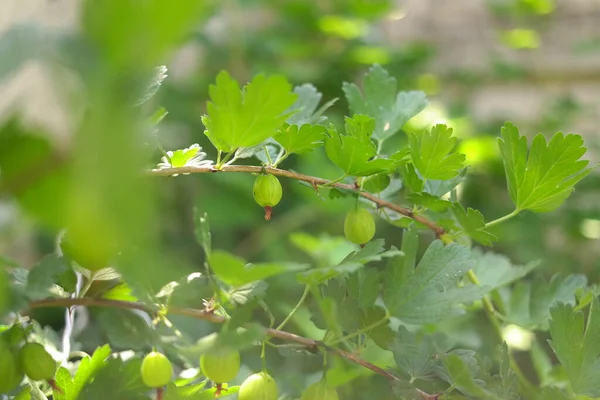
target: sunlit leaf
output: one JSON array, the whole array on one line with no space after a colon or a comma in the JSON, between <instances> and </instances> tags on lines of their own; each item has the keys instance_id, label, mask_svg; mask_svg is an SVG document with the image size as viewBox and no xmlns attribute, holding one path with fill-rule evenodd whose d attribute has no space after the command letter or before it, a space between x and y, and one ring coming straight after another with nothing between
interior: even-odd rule
<instances>
[{"instance_id":1,"label":"sunlit leaf","mask_svg":"<svg viewBox=\"0 0 600 400\"><path fill-rule=\"evenodd\" d=\"M565 136L561 133L556 133L548 143L543 135L539 134L534 138L531 148L528 153L527 144L527 138L520 135L516 126L506 123L502 129L502 137L498 139L503 159L509 191L512 199L518 211L529 209L538 212L546 212L558 208L574 189L574 185L586 176L592 170L584 168L589 164L587 160L580 159L587 149L583 145L583 139L580 135L570 134Z\"/></svg>"}]
</instances>

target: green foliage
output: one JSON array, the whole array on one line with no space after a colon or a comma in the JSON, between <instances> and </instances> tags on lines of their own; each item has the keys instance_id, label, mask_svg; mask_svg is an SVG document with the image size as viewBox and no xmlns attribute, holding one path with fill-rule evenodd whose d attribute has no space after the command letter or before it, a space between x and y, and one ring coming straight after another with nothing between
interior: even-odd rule
<instances>
[{"instance_id":1,"label":"green foliage","mask_svg":"<svg viewBox=\"0 0 600 400\"><path fill-rule=\"evenodd\" d=\"M54 390L53 397L58 400L73 400L78 399L85 386L103 369L107 367L108 363L107 359L111 353L111 349L109 345L105 345L95 350L93 355L84 357L81 361L73 378L65 367L60 367L57 372L55 379L58 390Z\"/></svg>"},{"instance_id":2,"label":"green foliage","mask_svg":"<svg viewBox=\"0 0 600 400\"><path fill-rule=\"evenodd\" d=\"M424 92L403 92L397 93L397 83L395 78L389 76L387 71L378 65L374 65L364 77L364 92L363 96L356 85L344 82L343 88L351 113L368 115L376 120L376 126L374 130L374 139L381 142L393 135L410 119L423 110L427 104Z\"/></svg>"},{"instance_id":3,"label":"green foliage","mask_svg":"<svg viewBox=\"0 0 600 400\"><path fill-rule=\"evenodd\" d=\"M42 59L54 69L67 68L82 86L73 88L57 77L56 90L74 100L66 106L73 117L68 145L53 142L45 130L32 128L15 115L0 124L0 193L10 197L44 233L45 254L33 267L1 259L0 325L0 387L10 399L101 399L109 392L115 399L207 399L237 395L240 399L308 396L306 388L334 387L340 398L553 399L581 400L583 396L599 397L598 289L582 274L545 278L537 260L517 266L509 257L472 246L472 241L488 247L507 238L503 231L490 229L522 211L551 211L563 204L579 181L590 173L581 136L557 134L548 142L538 134L530 147L513 124L505 124L498 142L515 211L486 224L487 208L474 206L465 198L462 184L474 179L451 128L440 124L424 130L404 125L428 105L423 92L398 92L398 81L377 64L364 75L362 91L353 82L341 85L351 112L342 119L331 101L312 84L293 85L281 75L256 74L243 88L229 72L221 71L211 85L199 141L169 152L162 149L163 122L178 117L178 106L156 104L166 80L166 67L156 67L186 38L196 36L193 29L218 3L186 0L175 6L160 2L90 0L83 3L81 29L55 37L24 28L9 30L0 40L0 80L27 59ZM334 2L322 19L313 22L315 9L306 2L292 2L280 11L303 15L291 29L319 29L335 49L347 36L359 40L369 19L391 10L391 1ZM516 324L536 339L528 350L540 383L531 380L504 329ZM270 178L275 187L257 187L254 197L261 206L280 204L285 211L267 224L255 210L250 173ZM48 361L62 361L53 379L27 371L38 382L23 380L22 365L37 366L44 360L27 350L34 343ZM237 352L232 365L213 363L227 379L206 368L208 354L224 349ZM148 374L141 360L148 354L162 354L160 376ZM174 197L194 226L172 217L165 197ZM343 230L341 215L357 208L364 214ZM208 173L166 184L159 176L179 174ZM220 203L224 215L205 213L209 197ZM556 359L540 343L548 330ZM220 225L231 220L244 229L234 234ZM160 228L187 225L185 237ZM247 72L232 59L227 60L237 77ZM313 234L313 223L329 233ZM209 57L222 58L216 47Z\"/></svg>"},{"instance_id":4,"label":"green foliage","mask_svg":"<svg viewBox=\"0 0 600 400\"><path fill-rule=\"evenodd\" d=\"M463 166L465 159L464 155L453 151L458 140L452 136L452 129L440 124L434 126L429 133L414 133L409 135L411 151L411 158L413 163L419 172L422 179L447 180L458 176L460 170Z\"/></svg>"},{"instance_id":5,"label":"green foliage","mask_svg":"<svg viewBox=\"0 0 600 400\"><path fill-rule=\"evenodd\" d=\"M390 314L409 324L420 324L435 323L442 320L462 313L460 304L470 302L481 298L480 288L471 284L463 287L454 286L470 268L473 264L467 247L455 244L444 246L440 240L433 242L428 248L414 271L407 276L402 267L396 272L397 265L390 263L387 267L383 298Z\"/></svg>"},{"instance_id":6,"label":"green foliage","mask_svg":"<svg viewBox=\"0 0 600 400\"><path fill-rule=\"evenodd\" d=\"M222 71L217 77L216 84L210 86L210 95L212 102L208 102L207 109L208 115L203 118L206 129L205 133L218 150L224 152L230 152L242 147L247 148L255 146L274 135L277 129L281 127L289 115L285 112L293 104L297 97L292 91L291 85L281 76L266 77L261 75L256 76L250 83L241 90L237 82L226 72Z\"/></svg>"},{"instance_id":7,"label":"green foliage","mask_svg":"<svg viewBox=\"0 0 600 400\"><path fill-rule=\"evenodd\" d=\"M598 340L600 333L600 325L598 313L599 303L597 297L592 302L586 322L582 311L574 311L572 305L562 303L551 309L550 333L552 338L550 344L556 355L563 366L573 391L578 394L593 397L600 397L600 383L597 378L600 373L600 344Z\"/></svg>"},{"instance_id":8,"label":"green foliage","mask_svg":"<svg viewBox=\"0 0 600 400\"><path fill-rule=\"evenodd\" d=\"M377 150L371 138L375 124L375 120L365 115L356 115L352 118L346 118L345 125L346 134L342 135L334 128L328 129L329 137L325 139L325 147L327 155L334 164L344 171L345 175L354 176L366 176L378 174L384 172L391 172L395 166L395 161L388 159L371 159L377 154Z\"/></svg>"}]
</instances>

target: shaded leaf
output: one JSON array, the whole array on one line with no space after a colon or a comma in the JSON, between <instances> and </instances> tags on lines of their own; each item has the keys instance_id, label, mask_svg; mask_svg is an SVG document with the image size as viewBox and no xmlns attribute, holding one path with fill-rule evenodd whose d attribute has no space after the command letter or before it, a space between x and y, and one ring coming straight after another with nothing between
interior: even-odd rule
<instances>
[{"instance_id":1,"label":"shaded leaf","mask_svg":"<svg viewBox=\"0 0 600 400\"><path fill-rule=\"evenodd\" d=\"M288 124L300 126L307 124L315 125L325 122L327 118L321 115L338 100L337 98L330 100L317 110L318 105L323 95L311 84L303 84L294 88L294 91L298 96L295 102L288 111L294 113L289 116L286 121Z\"/></svg>"},{"instance_id":2,"label":"shaded leaf","mask_svg":"<svg viewBox=\"0 0 600 400\"><path fill-rule=\"evenodd\" d=\"M552 340L549 342L555 354L565 369L572 388L578 394L593 397L600 397L600 382L598 378L600 374L600 327L600 303L596 297L592 303L586 323L583 312L573 310L573 306L568 304L559 304L551 309L550 332Z\"/></svg>"},{"instance_id":3,"label":"shaded leaf","mask_svg":"<svg viewBox=\"0 0 600 400\"><path fill-rule=\"evenodd\" d=\"M389 76L386 70L375 64L365 75L364 82L364 95L361 95L360 91L356 85L344 82L342 88L349 104L350 110L353 114L363 114L374 118L376 122L374 137L378 140L384 140L394 134L410 119L422 111L428 104L424 93L418 91L397 93L397 83L395 78Z\"/></svg>"},{"instance_id":4,"label":"shaded leaf","mask_svg":"<svg viewBox=\"0 0 600 400\"><path fill-rule=\"evenodd\" d=\"M106 367L101 369L95 376L93 381L84 388L81 396L87 400L101 400L106 399L107 387L110 387L110 396L111 400L137 400L150 399L145 393L149 390L141 379L140 371L142 360L138 358L132 358L125 361L119 358L113 358L106 363Z\"/></svg>"},{"instance_id":5,"label":"shaded leaf","mask_svg":"<svg viewBox=\"0 0 600 400\"><path fill-rule=\"evenodd\" d=\"M403 326L399 326L393 340L390 344L389 349L393 352L395 361L398 369L402 374L412 381L417 379L432 380L436 378L436 372L441 364L442 356L449 351L452 345L443 334L439 333L432 335L417 334L409 331Z\"/></svg>"},{"instance_id":6,"label":"shaded leaf","mask_svg":"<svg viewBox=\"0 0 600 400\"><path fill-rule=\"evenodd\" d=\"M242 259L221 250L217 250L212 252L209 259L209 263L213 271L218 278L224 282L234 287L238 287L255 281L262 280L277 275L289 272L299 271L308 267L307 265L292 263L278 263L248 264Z\"/></svg>"},{"instance_id":7,"label":"shaded leaf","mask_svg":"<svg viewBox=\"0 0 600 400\"><path fill-rule=\"evenodd\" d=\"M450 202L428 193L411 193L407 196L407 200L413 203L413 204L422 206L438 213L442 213L449 209L452 205Z\"/></svg>"},{"instance_id":8,"label":"shaded leaf","mask_svg":"<svg viewBox=\"0 0 600 400\"><path fill-rule=\"evenodd\" d=\"M533 282L527 282L519 281L511 291L506 288L499 289L500 297L505 316L509 322L519 325L525 328L547 330L550 316L550 308L560 302L571 305L575 305L575 292L579 289L585 287L587 280L586 276L573 274L568 276L564 279L558 275L553 276L549 283L543 278L538 276L534 278Z\"/></svg>"},{"instance_id":9,"label":"shaded leaf","mask_svg":"<svg viewBox=\"0 0 600 400\"><path fill-rule=\"evenodd\" d=\"M406 323L415 324L434 323L465 312L458 305L473 301L482 297L480 289L474 285L456 286L461 278L473 265L468 248L453 243L445 247L440 240L436 240L427 249L418 266L410 276L404 280L396 276L397 280L393 282L388 282L387 291L388 295L383 298L391 314Z\"/></svg>"},{"instance_id":10,"label":"shaded leaf","mask_svg":"<svg viewBox=\"0 0 600 400\"><path fill-rule=\"evenodd\" d=\"M541 264L538 261L529 263L523 266L517 265L513 265L507 257L503 255L490 252L483 252L478 249L473 249L472 254L475 264L473 267L473 271L478 278L480 284L484 290L489 291L502 287L519 280L531 272L535 268Z\"/></svg>"},{"instance_id":11,"label":"shaded leaf","mask_svg":"<svg viewBox=\"0 0 600 400\"><path fill-rule=\"evenodd\" d=\"M43 258L40 263L30 270L28 276L26 290L27 296L33 300L42 299L48 297L55 297L61 294L56 283L59 277L71 269L65 259L54 254L52 254Z\"/></svg>"},{"instance_id":12,"label":"shaded leaf","mask_svg":"<svg viewBox=\"0 0 600 400\"><path fill-rule=\"evenodd\" d=\"M127 350L142 350L150 346L154 335L154 331L140 315L130 310L102 308L97 308L93 313L99 324L106 335L113 348Z\"/></svg>"}]
</instances>

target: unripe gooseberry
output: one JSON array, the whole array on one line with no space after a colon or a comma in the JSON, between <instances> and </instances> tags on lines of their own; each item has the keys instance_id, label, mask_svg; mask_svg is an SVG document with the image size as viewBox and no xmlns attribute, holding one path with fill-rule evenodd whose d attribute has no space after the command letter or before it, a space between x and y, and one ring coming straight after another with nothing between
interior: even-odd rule
<instances>
[{"instance_id":1,"label":"unripe gooseberry","mask_svg":"<svg viewBox=\"0 0 600 400\"><path fill-rule=\"evenodd\" d=\"M23 379L25 377L18 359L7 343L0 337L0 394L6 394L17 388Z\"/></svg>"},{"instance_id":2,"label":"unripe gooseberry","mask_svg":"<svg viewBox=\"0 0 600 400\"><path fill-rule=\"evenodd\" d=\"M26 375L31 379L35 381L49 380L53 379L57 368L57 363L49 353L45 350L44 346L38 343L26 343L20 351L20 356L21 364Z\"/></svg>"},{"instance_id":3,"label":"unripe gooseberry","mask_svg":"<svg viewBox=\"0 0 600 400\"><path fill-rule=\"evenodd\" d=\"M265 209L265 219L270 220L273 207L279 203L282 197L282 187L277 177L271 174L262 174L257 177L253 187L253 195L256 203Z\"/></svg>"},{"instance_id":4,"label":"unripe gooseberry","mask_svg":"<svg viewBox=\"0 0 600 400\"><path fill-rule=\"evenodd\" d=\"M203 374L209 379L217 383L224 383L233 380L237 375L239 371L241 362L240 357L240 353L236 351L221 350L212 352L204 353L200 358L200 366Z\"/></svg>"},{"instance_id":5,"label":"unripe gooseberry","mask_svg":"<svg viewBox=\"0 0 600 400\"><path fill-rule=\"evenodd\" d=\"M346 239L356 244L363 245L368 242L374 237L376 229L375 222L372 214L365 209L360 208L354 209L348 212L344 224L344 232Z\"/></svg>"},{"instance_id":6,"label":"unripe gooseberry","mask_svg":"<svg viewBox=\"0 0 600 400\"><path fill-rule=\"evenodd\" d=\"M238 394L238 400L277 400L278 396L278 389L275 381L267 372L260 372L262 373L257 373L250 376L241 384Z\"/></svg>"},{"instance_id":7,"label":"unripe gooseberry","mask_svg":"<svg viewBox=\"0 0 600 400\"><path fill-rule=\"evenodd\" d=\"M323 380L310 385L302 394L301 400L340 400L336 390L328 386L326 382Z\"/></svg>"},{"instance_id":8,"label":"unripe gooseberry","mask_svg":"<svg viewBox=\"0 0 600 400\"><path fill-rule=\"evenodd\" d=\"M146 386L153 388L157 388L165 386L166 384L170 382L173 374L173 369L171 363L166 356L158 352L150 352L144 359L141 366L141 374L142 380Z\"/></svg>"}]
</instances>

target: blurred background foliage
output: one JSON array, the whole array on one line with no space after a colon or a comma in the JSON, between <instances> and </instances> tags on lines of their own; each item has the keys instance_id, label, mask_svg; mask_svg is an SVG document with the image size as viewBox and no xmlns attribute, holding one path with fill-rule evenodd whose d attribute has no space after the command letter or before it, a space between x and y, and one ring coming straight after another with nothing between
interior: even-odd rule
<instances>
[{"instance_id":1,"label":"blurred background foliage","mask_svg":"<svg viewBox=\"0 0 600 400\"><path fill-rule=\"evenodd\" d=\"M220 2L193 34L181 40L181 47L170 57L159 60L169 68L168 77L152 103L166 108L169 113L159 128L159 139L164 149L173 150L199 143L214 161L217 156L204 135L200 117L204 113L209 85L223 68L243 83L258 73L283 74L295 85L310 82L323 94L323 102L340 98L328 112L330 121L339 125L348 108L341 89L344 81L357 83L370 64L382 64L398 81L400 90L424 90L431 101L427 109L405 126L405 130L421 130L441 121L450 125L462 140L460 145L470 165L466 182L459 187L462 204L480 210L489 221L512 211L496 140L504 120L515 122L529 136L542 131L548 137L558 130L583 134L593 163L599 160L600 140L596 124L600 103L586 92L578 96L577 88L582 85L600 90L600 78L582 67L599 66L600 38L571 22L573 10L569 1L545 0L481 0L474 11L460 11L460 5L442 6L435 1L405 0L227 0ZM214 245L253 262L276 260L307 261L307 256L291 241L291 233L302 232L322 238L343 236L343 218L352 200L320 200L310 188L284 179L284 196L270 223L263 220L264 213L252 200L253 177L242 173L156 178L160 202L159 221L151 224L172 256L200 269L203 253L194 239L193 208L209 214ZM540 259L543 267L535 272L549 277L555 273L585 273L592 283L600 278L600 175L597 170L580 183L565 205L555 212L544 214L525 213L493 230L501 239L494 251L506 253L516 265ZM24 221L12 200L3 198L0 208L0 253L29 266L54 247L55 237L47 231ZM285 162L282 167L325 178L336 178L337 171L320 150ZM492 352L491 345L479 342L475 332L486 327L457 320L445 327L450 335ZM281 278L271 285L272 299L282 295L292 303L302 289L291 280ZM546 47L561 46L558 58L568 56L569 63L565 73L545 66ZM402 230L379 220L377 237L385 238L387 244L400 246ZM552 42L564 24L578 32L570 44ZM578 1L578 13L600 23L600 5L588 12ZM62 323L62 311L44 319L58 327ZM465 51L483 43L486 54ZM362 388L359 381L355 389L369 392L374 385L371 381ZM461 34L459 27L470 22L475 27ZM273 304L275 314L284 315L288 310ZM415 30L420 17L431 23ZM470 20L468 16L484 15L486 20ZM90 329L85 342L97 340ZM155 162L160 161L160 152L154 151ZM111 163L111 155L106 155L105 163ZM424 244L433 238L424 236Z\"/></svg>"},{"instance_id":2,"label":"blurred background foliage","mask_svg":"<svg viewBox=\"0 0 600 400\"><path fill-rule=\"evenodd\" d=\"M439 121L450 124L462 141L460 149L468 155L469 177L462 188L462 199L466 205L479 209L491 220L508 212L510 207L502 166L495 138L505 118L517 123L530 135L540 132L550 136L557 131L569 132L578 126L578 120L591 111L579 102L569 85L564 85L542 101L541 109L524 110L519 116L480 118L473 116L470 105L478 89L487 85L556 86L551 77L538 78L538 71L530 66L529 60L544 57L542 38L551 25L564 23L559 13L569 11L552 0L492 0L485 2L486 12L498 24L487 28L496 39L498 49L487 59L473 63L484 67L453 69L438 65L437 54L452 52L452 48L438 48L431 41L415 39L406 40L390 32L410 17L411 2L387 0L347 0L315 2L301 0L279 1L224 1L219 14L191 40L190 48L200 49L202 55L184 78L167 80L159 95L159 103L170 111L160 136L169 150L195 142L210 150L199 119L207 97L208 86L221 69L227 69L242 82L259 72L284 74L295 84L311 82L322 92L324 101L340 98L327 115L338 124L348 107L340 89L343 81L358 81L370 63L380 63L398 79L400 90L424 90L428 95L431 105L406 126L407 130L424 129ZM191 229L189 210L195 205L208 212L213 221L215 240L242 255L256 260L286 257L294 249L285 233L300 230L315 234L340 235L343 216L346 210L339 200L322 202L304 187L292 182L285 182L284 200L271 223L265 223L259 210L246 205L251 202L251 177L234 175L223 177L186 177L168 182L168 193L182 206L173 208L178 215L168 217L166 239L186 252L194 239L181 228ZM600 236L600 178L596 172L582 183L566 205L557 212L548 214L526 213L496 229L502 240L497 248L520 264L541 258L544 262L543 274L581 272L597 280L600 263L598 240ZM336 173L321 152L289 161L284 167L332 179ZM574 131L585 136L591 159L598 160L598 132L593 129ZM400 243L399 229L381 223L378 233L389 243ZM571 50L574 65L584 43L592 51L591 38L582 37ZM522 98L523 108L527 108L529 99ZM569 81L578 80L575 70ZM475 44L478 38L463 38ZM423 2L424 13L431 2ZM541 89L536 96L545 97Z\"/></svg>"}]
</instances>

